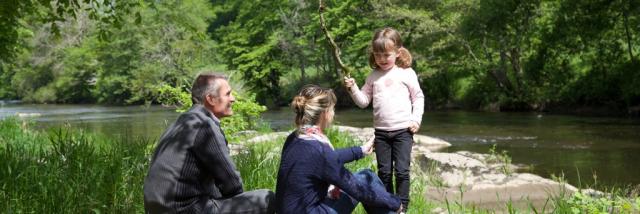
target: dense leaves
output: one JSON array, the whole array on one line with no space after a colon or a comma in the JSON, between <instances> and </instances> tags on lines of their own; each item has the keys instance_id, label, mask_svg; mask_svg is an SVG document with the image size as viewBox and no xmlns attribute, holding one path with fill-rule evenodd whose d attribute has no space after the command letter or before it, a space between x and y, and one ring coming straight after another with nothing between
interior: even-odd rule
<instances>
[{"instance_id":1,"label":"dense leaves","mask_svg":"<svg viewBox=\"0 0 640 214\"><path fill-rule=\"evenodd\" d=\"M206 68L223 68L241 80L240 85L254 93L260 103L270 105L286 105L302 84L314 83L334 88L341 98L346 95L341 85L339 68L332 59L331 50L319 26L318 2L313 0L217 1L192 0L175 2L165 1L150 2L129 0L120 4L130 6L126 10L113 7L114 13L103 20L93 5L78 1L58 1L60 6L48 7L34 1L18 1L11 8L24 8L14 12L3 9L2 49L11 52L0 60L0 97L21 99L36 102L61 102L66 103L93 102L119 104L159 102L159 86L165 84L185 91L194 73ZM370 71L367 61L369 40L375 30L389 25L401 31L405 45L414 55L414 65L428 98L428 108L464 107L474 109L505 110L555 110L597 107L612 113L633 114L640 109L640 69L640 2L629 0L537 0L533 1L501 0L411 0L333 1L325 1L327 25L342 53L343 62L355 70L351 73L361 85ZM340 99L340 105L351 105L350 99Z\"/></svg>"}]
</instances>

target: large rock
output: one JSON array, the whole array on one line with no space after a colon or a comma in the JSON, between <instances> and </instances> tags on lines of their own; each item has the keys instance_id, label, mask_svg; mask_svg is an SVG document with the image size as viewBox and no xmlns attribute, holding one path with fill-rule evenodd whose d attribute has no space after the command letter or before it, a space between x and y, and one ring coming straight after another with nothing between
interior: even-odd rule
<instances>
[{"instance_id":1,"label":"large rock","mask_svg":"<svg viewBox=\"0 0 640 214\"><path fill-rule=\"evenodd\" d=\"M440 181L427 185L425 195L427 199L444 203L457 203L484 209L489 209L499 212L505 211L506 205L510 203L515 208L528 209L532 206L539 210L551 210L549 201L554 197L573 194L577 189L570 185L558 182L528 173L514 173L515 166L507 163L496 163L488 161L497 159L491 155L466 152L459 152L455 153L426 153L416 157L415 161L419 164L421 169L433 177L428 180Z\"/></svg>"},{"instance_id":2,"label":"large rock","mask_svg":"<svg viewBox=\"0 0 640 214\"><path fill-rule=\"evenodd\" d=\"M438 138L415 134L414 139L415 144L413 145L414 152L423 153L431 151L435 151L451 146L451 144L443 140ZM373 137L375 132L374 128L369 127L363 128L359 128L355 127L334 125L334 128L341 132L345 132L350 134L358 139L363 142Z\"/></svg>"},{"instance_id":3,"label":"large rock","mask_svg":"<svg viewBox=\"0 0 640 214\"><path fill-rule=\"evenodd\" d=\"M438 138L423 135L415 134L414 137L414 142L417 144L414 146L419 146L424 148L430 151L437 151L451 146L451 144L450 143Z\"/></svg>"},{"instance_id":4,"label":"large rock","mask_svg":"<svg viewBox=\"0 0 640 214\"><path fill-rule=\"evenodd\" d=\"M245 141L243 143L247 144L263 142L278 140L280 138L286 137L291 133L289 132L273 132L267 134L256 136Z\"/></svg>"}]
</instances>

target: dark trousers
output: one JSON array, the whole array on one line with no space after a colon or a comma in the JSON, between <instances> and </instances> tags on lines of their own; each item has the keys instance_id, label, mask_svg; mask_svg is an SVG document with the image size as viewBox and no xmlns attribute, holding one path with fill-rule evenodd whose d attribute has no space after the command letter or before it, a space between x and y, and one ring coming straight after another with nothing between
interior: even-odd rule
<instances>
[{"instance_id":1,"label":"dark trousers","mask_svg":"<svg viewBox=\"0 0 640 214\"><path fill-rule=\"evenodd\" d=\"M386 131L376 129L374 145L378 167L378 175L384 184L388 192L396 194L401 199L404 209L408 208L409 202L410 176L410 170L411 152L413 141L413 135L408 129L404 129L393 131ZM394 174L396 183L395 189L392 180L392 170Z\"/></svg>"}]
</instances>

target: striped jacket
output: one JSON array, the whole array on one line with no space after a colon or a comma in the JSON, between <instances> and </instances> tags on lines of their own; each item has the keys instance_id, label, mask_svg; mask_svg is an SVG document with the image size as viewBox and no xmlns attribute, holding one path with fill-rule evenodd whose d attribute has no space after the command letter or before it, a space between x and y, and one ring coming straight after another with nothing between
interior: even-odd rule
<instances>
[{"instance_id":1,"label":"striped jacket","mask_svg":"<svg viewBox=\"0 0 640 214\"><path fill-rule=\"evenodd\" d=\"M229 154L229 150L225 136L220 128L219 121L213 114L202 105L194 105L189 111L180 115L176 122L171 125L161 137L151 160L148 174L144 182L144 204L146 213L207 213L212 211L214 206L211 199L221 199L228 198L243 192L242 180Z\"/></svg>"}]
</instances>

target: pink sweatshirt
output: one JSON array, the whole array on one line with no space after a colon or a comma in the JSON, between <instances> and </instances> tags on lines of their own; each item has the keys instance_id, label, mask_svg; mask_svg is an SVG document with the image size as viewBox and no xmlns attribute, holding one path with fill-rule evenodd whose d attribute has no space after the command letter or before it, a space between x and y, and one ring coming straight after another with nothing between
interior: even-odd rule
<instances>
[{"instance_id":1,"label":"pink sweatshirt","mask_svg":"<svg viewBox=\"0 0 640 214\"><path fill-rule=\"evenodd\" d=\"M351 88L351 96L355 103L361 108L366 108L373 99L374 128L383 130L390 131L408 128L413 120L420 125L424 108L424 96L419 84L415 71L411 68L405 69L395 66L390 71L382 71L374 70L367 78L361 91L356 84Z\"/></svg>"}]
</instances>

